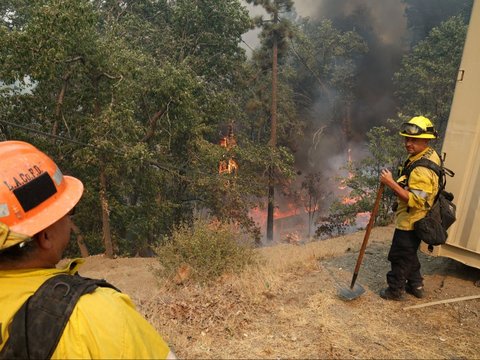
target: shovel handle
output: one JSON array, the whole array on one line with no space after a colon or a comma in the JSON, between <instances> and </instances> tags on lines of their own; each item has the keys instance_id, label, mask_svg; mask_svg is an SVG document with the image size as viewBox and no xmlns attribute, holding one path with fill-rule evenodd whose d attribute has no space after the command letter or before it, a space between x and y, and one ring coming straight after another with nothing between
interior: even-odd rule
<instances>
[{"instance_id":1,"label":"shovel handle","mask_svg":"<svg viewBox=\"0 0 480 360\"><path fill-rule=\"evenodd\" d=\"M364 237L357 260L353 275L352 280L350 287L353 290L363 258L366 248L370 234L372 228L375 221L376 215L377 214L380 202L384 189L384 184L380 182L377 192L375 201L366 230Z\"/></svg>"}]
</instances>

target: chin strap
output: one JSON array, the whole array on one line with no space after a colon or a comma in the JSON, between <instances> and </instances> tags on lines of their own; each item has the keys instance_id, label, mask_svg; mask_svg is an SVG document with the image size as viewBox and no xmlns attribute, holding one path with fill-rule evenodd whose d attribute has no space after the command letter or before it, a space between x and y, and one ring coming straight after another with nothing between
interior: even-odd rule
<instances>
[{"instance_id":1,"label":"chin strap","mask_svg":"<svg viewBox=\"0 0 480 360\"><path fill-rule=\"evenodd\" d=\"M32 240L29 236L21 234L16 233L10 230L10 228L4 223L0 222L0 252L9 248L16 245L20 247L24 247L25 243Z\"/></svg>"}]
</instances>

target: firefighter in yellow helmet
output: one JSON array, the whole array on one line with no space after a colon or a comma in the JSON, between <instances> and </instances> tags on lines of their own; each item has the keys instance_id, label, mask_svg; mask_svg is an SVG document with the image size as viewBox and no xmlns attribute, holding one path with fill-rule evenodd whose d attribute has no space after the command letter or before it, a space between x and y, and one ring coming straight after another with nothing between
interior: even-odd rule
<instances>
[{"instance_id":1,"label":"firefighter in yellow helmet","mask_svg":"<svg viewBox=\"0 0 480 360\"><path fill-rule=\"evenodd\" d=\"M441 163L439 155L429 144L430 140L437 138L437 134L432 123L427 117L417 116L403 124L400 133L404 138L405 148L408 154L408 158L405 163L398 179L394 180L391 172L387 169L383 169L380 176L380 181L393 190L397 197L397 207L395 215L395 230L388 258L391 264L391 269L386 275L388 287L379 292L381 297L388 300L402 300L405 292L421 299L424 295L423 279L420 272L421 265L419 261L417 253L421 240L415 233L413 224L425 216L429 208L433 203L439 187L439 180L434 171L422 166L414 167L408 177L406 169L419 159L426 158L438 165Z\"/></svg>"},{"instance_id":2,"label":"firefighter in yellow helmet","mask_svg":"<svg viewBox=\"0 0 480 360\"><path fill-rule=\"evenodd\" d=\"M54 162L46 155L30 144L19 141L5 141L0 143L0 358L54 358L58 359L91 358L105 359L176 358L168 346L157 332L136 310L130 298L105 282L79 277L77 271L83 260L74 260L62 269L55 268L70 239L71 225L70 214L83 194L83 186L80 180L69 176L64 176ZM73 297L75 290L82 289L71 308L69 317L54 307L65 302L62 298ZM37 292L53 280L57 281L52 289ZM60 329L57 339L51 339L55 325ZM63 323L59 325L57 321L46 321L45 319L62 319ZM84 289L83 284L89 284L88 291ZM52 349L42 349L48 345ZM60 290L60 299L56 298Z\"/></svg>"}]
</instances>

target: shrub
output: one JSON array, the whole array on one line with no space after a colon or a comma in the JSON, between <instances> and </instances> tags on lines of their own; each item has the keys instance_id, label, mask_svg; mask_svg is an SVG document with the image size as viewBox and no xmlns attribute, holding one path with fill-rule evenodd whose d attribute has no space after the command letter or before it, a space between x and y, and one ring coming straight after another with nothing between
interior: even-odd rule
<instances>
[{"instance_id":1,"label":"shrub","mask_svg":"<svg viewBox=\"0 0 480 360\"><path fill-rule=\"evenodd\" d=\"M165 277L171 277L178 283L183 283L186 279L203 283L213 280L225 274L239 273L249 265L257 263L253 247L234 226L214 220L197 219L191 224L183 223L176 227L172 233L157 250L162 266L161 275Z\"/></svg>"}]
</instances>

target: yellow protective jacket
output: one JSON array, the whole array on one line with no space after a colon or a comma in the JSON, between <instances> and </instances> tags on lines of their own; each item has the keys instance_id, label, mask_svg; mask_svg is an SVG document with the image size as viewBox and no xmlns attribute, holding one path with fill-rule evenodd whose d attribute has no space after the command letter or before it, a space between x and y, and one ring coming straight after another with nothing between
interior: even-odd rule
<instances>
[{"instance_id":1,"label":"yellow protective jacket","mask_svg":"<svg viewBox=\"0 0 480 360\"><path fill-rule=\"evenodd\" d=\"M53 354L52 359L84 359L88 358L101 359L164 359L168 357L175 358L168 346L157 332L136 310L134 305L129 297L110 288L99 287L93 293L83 295L76 305ZM15 314L26 300L48 279L57 274L75 274L83 260L78 259L73 261L63 269L36 269L0 271L0 351L9 337L8 326Z\"/></svg>"},{"instance_id":2,"label":"yellow protective jacket","mask_svg":"<svg viewBox=\"0 0 480 360\"><path fill-rule=\"evenodd\" d=\"M409 198L408 203L399 199L396 214L396 228L400 230L407 230L409 231L414 229L413 224L424 217L433 203L439 188L439 180L434 171L425 167L419 166L413 169L409 176L407 186L404 188L409 191ZM429 147L419 154L408 157L409 163L414 162L424 157L432 161L438 165L441 163L439 156L432 148ZM399 184L405 180L405 176L401 176L397 181Z\"/></svg>"}]
</instances>

